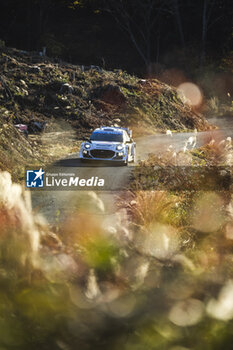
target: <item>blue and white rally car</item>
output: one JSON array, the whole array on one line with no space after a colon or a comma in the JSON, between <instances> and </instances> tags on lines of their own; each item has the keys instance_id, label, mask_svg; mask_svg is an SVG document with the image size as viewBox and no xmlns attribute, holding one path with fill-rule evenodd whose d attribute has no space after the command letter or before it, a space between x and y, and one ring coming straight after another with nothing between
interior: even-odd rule
<instances>
[{"instance_id":1,"label":"blue and white rally car","mask_svg":"<svg viewBox=\"0 0 233 350\"><path fill-rule=\"evenodd\" d=\"M81 160L104 160L118 162L123 163L121 164L126 165L130 162L135 162L136 156L135 149L136 145L132 138L132 131L127 128L115 127L101 127L94 130L91 135L90 138L81 144L80 157Z\"/></svg>"}]
</instances>

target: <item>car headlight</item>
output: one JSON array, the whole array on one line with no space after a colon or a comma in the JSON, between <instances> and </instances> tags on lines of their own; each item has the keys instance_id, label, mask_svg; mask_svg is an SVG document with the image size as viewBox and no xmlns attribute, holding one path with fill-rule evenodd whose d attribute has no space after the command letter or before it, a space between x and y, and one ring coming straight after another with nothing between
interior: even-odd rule
<instances>
[{"instance_id":1,"label":"car headlight","mask_svg":"<svg viewBox=\"0 0 233 350\"><path fill-rule=\"evenodd\" d=\"M119 145L115 148L118 150L122 150L123 149L123 145Z\"/></svg>"},{"instance_id":2,"label":"car headlight","mask_svg":"<svg viewBox=\"0 0 233 350\"><path fill-rule=\"evenodd\" d=\"M84 148L85 147L87 149L89 149L91 147L90 144L85 144Z\"/></svg>"}]
</instances>

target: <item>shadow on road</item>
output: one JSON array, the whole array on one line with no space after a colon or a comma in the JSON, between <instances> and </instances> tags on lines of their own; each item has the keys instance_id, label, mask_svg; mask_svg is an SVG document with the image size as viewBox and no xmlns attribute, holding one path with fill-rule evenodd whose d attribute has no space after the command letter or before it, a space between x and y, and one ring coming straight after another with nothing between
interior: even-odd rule
<instances>
[{"instance_id":1,"label":"shadow on road","mask_svg":"<svg viewBox=\"0 0 233 350\"><path fill-rule=\"evenodd\" d=\"M81 161L81 159L79 158L70 158L66 159L62 159L58 161L53 164L54 166L69 167L89 167L87 168L94 167L122 167L123 165L123 164L111 161Z\"/></svg>"}]
</instances>

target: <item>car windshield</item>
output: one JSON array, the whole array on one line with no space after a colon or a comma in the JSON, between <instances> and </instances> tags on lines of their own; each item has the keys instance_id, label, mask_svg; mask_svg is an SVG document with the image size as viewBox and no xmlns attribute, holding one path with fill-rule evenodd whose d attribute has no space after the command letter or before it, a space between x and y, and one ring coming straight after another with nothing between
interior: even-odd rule
<instances>
[{"instance_id":1,"label":"car windshield","mask_svg":"<svg viewBox=\"0 0 233 350\"><path fill-rule=\"evenodd\" d=\"M102 132L101 132L93 132L90 138L91 141L102 141L119 142L123 142L123 134L121 133Z\"/></svg>"}]
</instances>

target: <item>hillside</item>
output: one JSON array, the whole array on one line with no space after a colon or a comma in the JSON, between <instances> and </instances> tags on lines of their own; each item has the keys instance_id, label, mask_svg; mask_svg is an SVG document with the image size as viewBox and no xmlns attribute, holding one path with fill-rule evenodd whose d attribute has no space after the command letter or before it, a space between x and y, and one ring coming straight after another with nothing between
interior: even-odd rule
<instances>
[{"instance_id":1,"label":"hillside","mask_svg":"<svg viewBox=\"0 0 233 350\"><path fill-rule=\"evenodd\" d=\"M22 165L24 159L36 161L36 157L33 151L33 145L38 144L38 140L33 142L31 138L27 139L14 129L12 125L21 123L28 125L32 122L47 122L46 131L51 132L70 130L75 131L76 139L80 140L94 128L103 125L110 125L115 124L133 127L135 136L168 129L177 130L197 129L202 130L210 127L203 117L193 112L190 107L182 102L175 89L156 80L143 80L119 70L113 72L94 66L77 66L62 62L58 63L46 57L42 57L37 54L7 48L3 46L0 51L0 97L1 125L5 125L1 134L1 158L0 162L1 168L9 169L18 163ZM21 146L26 151L20 152L20 157L16 156ZM38 159L41 155L41 149L37 147ZM20 147L15 147L17 143ZM10 145L13 150L9 150ZM3 155L7 151L7 156Z\"/></svg>"}]
</instances>

